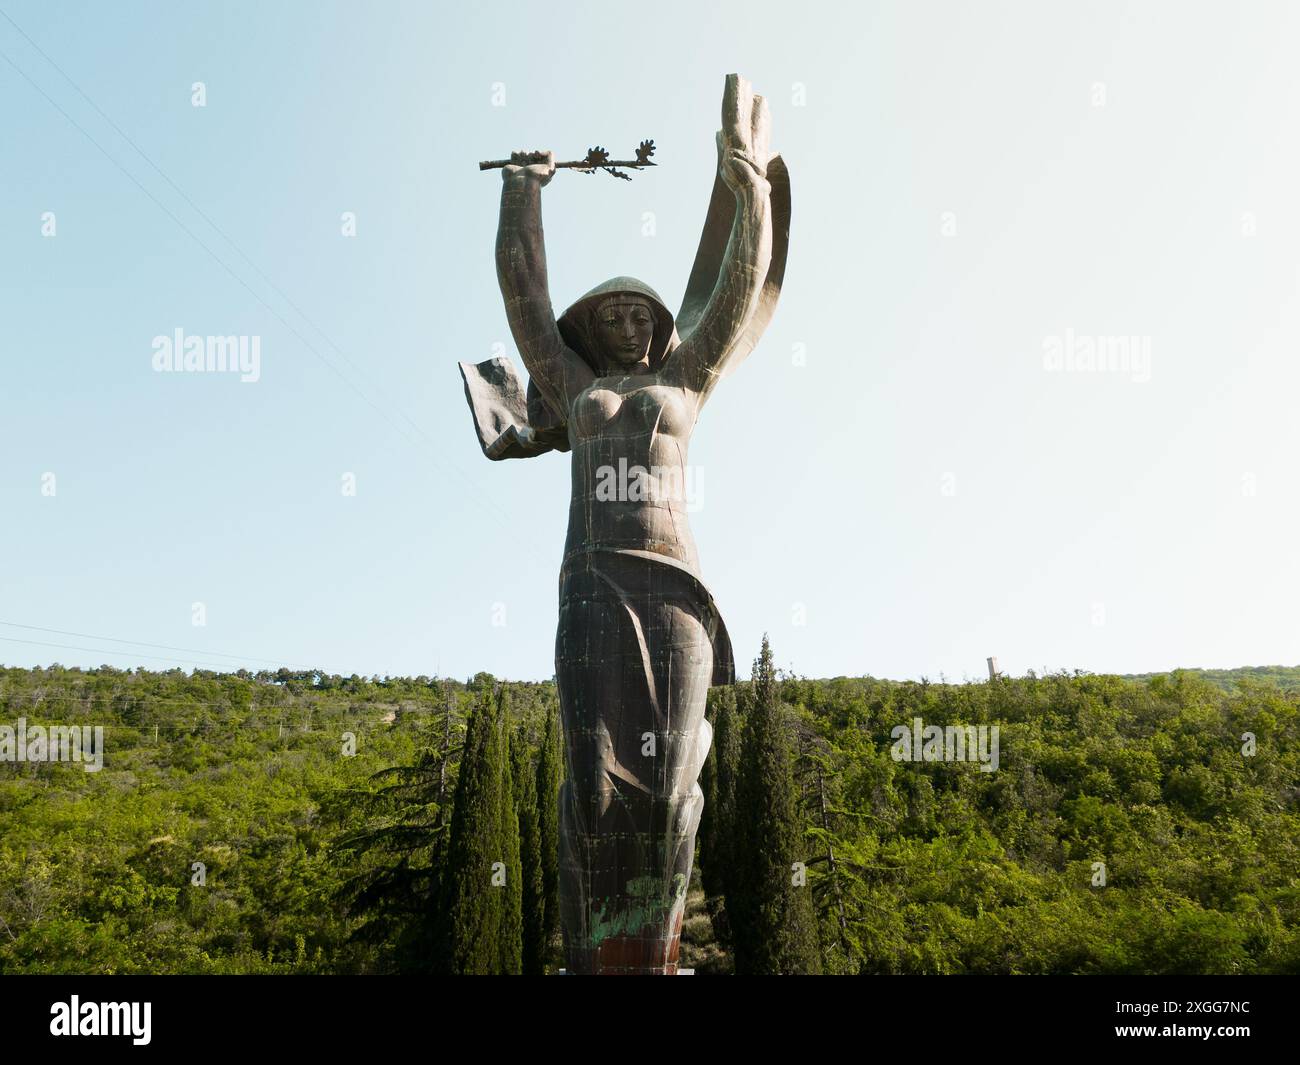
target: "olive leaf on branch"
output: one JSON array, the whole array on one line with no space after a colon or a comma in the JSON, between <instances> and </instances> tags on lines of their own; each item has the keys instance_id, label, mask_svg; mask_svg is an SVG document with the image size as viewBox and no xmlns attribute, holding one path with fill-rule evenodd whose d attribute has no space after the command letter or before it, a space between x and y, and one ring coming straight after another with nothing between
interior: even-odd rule
<instances>
[{"instance_id":1,"label":"olive leaf on branch","mask_svg":"<svg viewBox=\"0 0 1300 1065\"><path fill-rule=\"evenodd\" d=\"M638 168L657 165L649 159L655 150L653 140L643 140L637 149L635 161L611 161L608 150L600 146L590 148L582 163L581 173L591 174L599 169L620 179L630 181L631 177L615 167Z\"/></svg>"}]
</instances>

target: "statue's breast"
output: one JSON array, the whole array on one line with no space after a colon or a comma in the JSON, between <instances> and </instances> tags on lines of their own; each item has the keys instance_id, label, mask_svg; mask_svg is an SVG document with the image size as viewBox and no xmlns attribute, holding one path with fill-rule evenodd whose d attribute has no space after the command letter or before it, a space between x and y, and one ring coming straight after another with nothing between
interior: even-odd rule
<instances>
[{"instance_id":1,"label":"statue's breast","mask_svg":"<svg viewBox=\"0 0 1300 1065\"><path fill-rule=\"evenodd\" d=\"M581 394L574 403L573 420L579 439L589 439L611 432L628 435L654 431L659 434L684 437L689 435L693 423L690 408L681 389L655 384L622 388L628 379L600 379Z\"/></svg>"}]
</instances>

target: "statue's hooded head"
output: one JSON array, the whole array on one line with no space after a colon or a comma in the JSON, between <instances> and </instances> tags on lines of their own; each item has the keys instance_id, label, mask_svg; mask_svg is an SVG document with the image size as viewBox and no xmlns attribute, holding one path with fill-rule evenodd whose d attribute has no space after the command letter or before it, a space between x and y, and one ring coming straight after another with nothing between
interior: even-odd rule
<instances>
[{"instance_id":1,"label":"statue's hooded head","mask_svg":"<svg viewBox=\"0 0 1300 1065\"><path fill-rule=\"evenodd\" d=\"M616 277L597 286L575 301L558 320L559 329L567 345L584 359L598 377L636 371L639 366L655 372L678 341L673 317L655 290L632 277Z\"/></svg>"}]
</instances>

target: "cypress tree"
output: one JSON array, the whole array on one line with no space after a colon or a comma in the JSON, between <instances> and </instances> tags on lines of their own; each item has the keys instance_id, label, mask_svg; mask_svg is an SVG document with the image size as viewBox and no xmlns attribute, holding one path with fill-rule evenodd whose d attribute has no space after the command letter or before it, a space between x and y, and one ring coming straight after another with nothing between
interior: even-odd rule
<instances>
[{"instance_id":1,"label":"cypress tree","mask_svg":"<svg viewBox=\"0 0 1300 1065\"><path fill-rule=\"evenodd\" d=\"M519 865L518 825L514 807L509 760L504 737L505 700L502 693L494 700L489 680L482 683L467 725L465 747L456 788L444 880L444 932L445 958L442 970L452 974L516 973L520 972L522 886Z\"/></svg>"},{"instance_id":2,"label":"cypress tree","mask_svg":"<svg viewBox=\"0 0 1300 1065\"><path fill-rule=\"evenodd\" d=\"M697 851L694 864L705 894L707 906L716 895L713 886L718 873L713 870L716 851L716 836L718 820L716 778L716 720L718 699L722 689L712 689L708 694L706 717L713 732L709 752L701 769L699 783L704 799L697 836Z\"/></svg>"},{"instance_id":3,"label":"cypress tree","mask_svg":"<svg viewBox=\"0 0 1300 1065\"><path fill-rule=\"evenodd\" d=\"M713 740L702 777L705 804L700 827L700 869L707 907L716 937L720 944L730 947L732 940L725 899L731 892L734 879L735 806L736 782L740 757L740 720L736 708L736 691L734 687L724 687L713 691Z\"/></svg>"},{"instance_id":4,"label":"cypress tree","mask_svg":"<svg viewBox=\"0 0 1300 1065\"><path fill-rule=\"evenodd\" d=\"M736 848L734 865L738 881L728 899L737 973L775 975L821 973L816 921L809 887L794 885L792 865L806 859L802 826L796 799L788 729L778 696L770 646L765 634L759 659L753 664L753 702L748 714L736 790Z\"/></svg>"},{"instance_id":5,"label":"cypress tree","mask_svg":"<svg viewBox=\"0 0 1300 1065\"><path fill-rule=\"evenodd\" d=\"M515 803L507 721L507 702L504 686L498 697L495 719L500 771L498 781L499 853L495 860L503 864L504 883L494 889L501 893L501 917L498 937L500 974L519 975L522 969L522 951L523 919L522 912L523 882L521 865L519 820Z\"/></svg>"},{"instance_id":6,"label":"cypress tree","mask_svg":"<svg viewBox=\"0 0 1300 1065\"><path fill-rule=\"evenodd\" d=\"M512 777L514 785L514 804L518 820L522 882L522 972L526 975L543 975L545 970L545 957L543 875L536 788L536 774L531 763L529 742L522 725L511 733Z\"/></svg>"},{"instance_id":7,"label":"cypress tree","mask_svg":"<svg viewBox=\"0 0 1300 1065\"><path fill-rule=\"evenodd\" d=\"M549 957L559 928L559 794L562 776L562 753L558 713L552 705L548 710L545 735L540 749L536 772L536 796L542 878L543 924L543 957Z\"/></svg>"},{"instance_id":8,"label":"cypress tree","mask_svg":"<svg viewBox=\"0 0 1300 1065\"><path fill-rule=\"evenodd\" d=\"M490 882L492 862L498 860L500 827L499 808L500 766L493 763L496 716L490 692L481 687L467 721L466 737L455 794L444 876L444 971L453 974L488 974L498 970L501 893Z\"/></svg>"}]
</instances>

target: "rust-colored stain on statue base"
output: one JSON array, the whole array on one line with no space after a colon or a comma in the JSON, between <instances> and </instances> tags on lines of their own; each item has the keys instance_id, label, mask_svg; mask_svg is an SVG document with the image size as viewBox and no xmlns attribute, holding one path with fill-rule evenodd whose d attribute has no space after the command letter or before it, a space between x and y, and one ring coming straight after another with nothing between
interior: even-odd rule
<instances>
[{"instance_id":1,"label":"rust-colored stain on statue base","mask_svg":"<svg viewBox=\"0 0 1300 1065\"><path fill-rule=\"evenodd\" d=\"M683 916L679 911L673 924L671 935L666 942L657 935L639 936L613 936L605 940L593 951L581 951L582 958L570 957L574 973L601 975L677 975L679 966L680 937Z\"/></svg>"}]
</instances>

